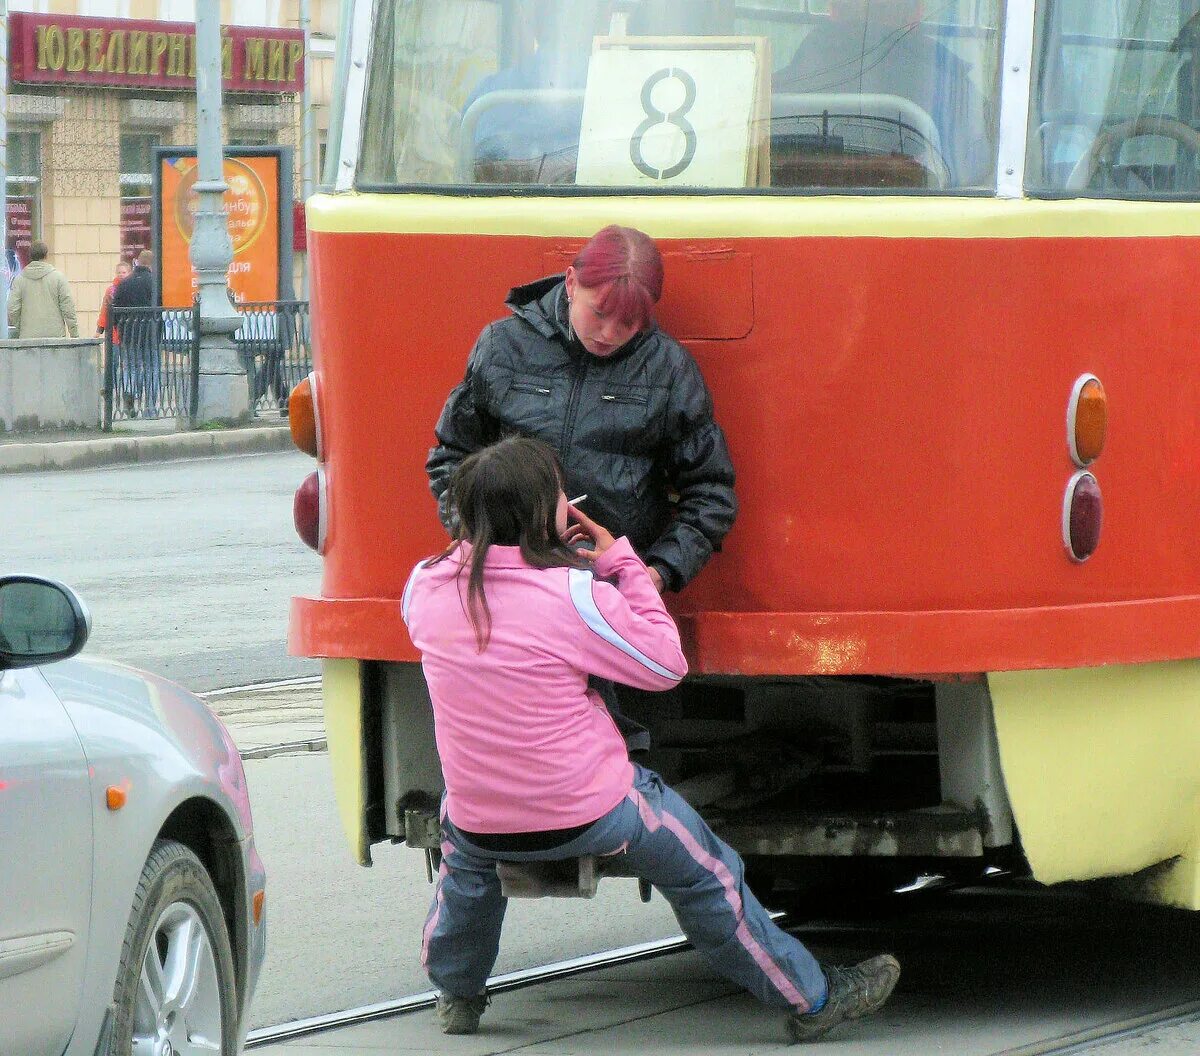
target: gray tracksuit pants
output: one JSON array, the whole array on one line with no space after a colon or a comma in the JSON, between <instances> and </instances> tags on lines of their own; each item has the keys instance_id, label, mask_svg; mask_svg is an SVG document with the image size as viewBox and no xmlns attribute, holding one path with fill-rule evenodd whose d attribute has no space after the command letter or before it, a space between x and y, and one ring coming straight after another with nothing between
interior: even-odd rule
<instances>
[{"instance_id":1,"label":"gray tracksuit pants","mask_svg":"<svg viewBox=\"0 0 1200 1056\"><path fill-rule=\"evenodd\" d=\"M655 773L635 764L634 784L629 796L574 841L549 850L534 852L493 852L473 846L443 817L442 863L435 896L423 932L422 963L437 990L456 997L480 994L496 960L506 904L495 868L495 861L557 860L585 855L624 854L630 871L650 881L671 905L685 934L713 968L771 1006L804 1011L824 1005L827 984L818 963L803 944L777 927L744 882L744 865L739 855L715 836L700 816Z\"/></svg>"}]
</instances>

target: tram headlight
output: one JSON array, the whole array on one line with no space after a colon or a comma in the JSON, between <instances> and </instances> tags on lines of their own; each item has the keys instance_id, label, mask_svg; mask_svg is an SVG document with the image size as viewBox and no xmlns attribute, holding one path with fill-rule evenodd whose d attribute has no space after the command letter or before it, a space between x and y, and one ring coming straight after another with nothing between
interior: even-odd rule
<instances>
[{"instance_id":1,"label":"tram headlight","mask_svg":"<svg viewBox=\"0 0 1200 1056\"><path fill-rule=\"evenodd\" d=\"M1092 556L1098 546L1102 527L1103 513L1103 502L1098 482L1091 472L1079 471L1068 482L1064 498L1062 527L1064 544L1071 559L1082 563Z\"/></svg>"},{"instance_id":2,"label":"tram headlight","mask_svg":"<svg viewBox=\"0 0 1200 1056\"><path fill-rule=\"evenodd\" d=\"M295 528L302 541L319 554L324 554L327 536L327 474L324 466L319 468L307 476L295 493L293 511Z\"/></svg>"},{"instance_id":3,"label":"tram headlight","mask_svg":"<svg viewBox=\"0 0 1200 1056\"><path fill-rule=\"evenodd\" d=\"M1108 409L1106 393L1098 378L1091 374L1084 374L1076 380L1069 403L1067 419L1068 442L1072 459L1082 470L1098 458L1103 450L1107 431Z\"/></svg>"},{"instance_id":4,"label":"tram headlight","mask_svg":"<svg viewBox=\"0 0 1200 1056\"><path fill-rule=\"evenodd\" d=\"M322 461L324 457L321 430L321 424L317 373L313 371L293 388L288 399L288 413L290 430L295 447Z\"/></svg>"}]
</instances>

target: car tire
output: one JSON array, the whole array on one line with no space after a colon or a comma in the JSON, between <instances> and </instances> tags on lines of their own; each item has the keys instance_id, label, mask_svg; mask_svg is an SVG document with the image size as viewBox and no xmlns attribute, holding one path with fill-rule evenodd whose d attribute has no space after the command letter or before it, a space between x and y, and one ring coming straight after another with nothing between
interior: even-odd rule
<instances>
[{"instance_id":1,"label":"car tire","mask_svg":"<svg viewBox=\"0 0 1200 1056\"><path fill-rule=\"evenodd\" d=\"M175 841L156 840L138 882L123 945L115 987L110 1056L127 1056L140 1051L168 1051L154 1044L170 1038L173 1052L186 1052L192 1039L219 1045L220 1056L235 1056L237 1041L237 995L234 962L223 912L210 876L198 857L187 847Z\"/></svg>"}]
</instances>

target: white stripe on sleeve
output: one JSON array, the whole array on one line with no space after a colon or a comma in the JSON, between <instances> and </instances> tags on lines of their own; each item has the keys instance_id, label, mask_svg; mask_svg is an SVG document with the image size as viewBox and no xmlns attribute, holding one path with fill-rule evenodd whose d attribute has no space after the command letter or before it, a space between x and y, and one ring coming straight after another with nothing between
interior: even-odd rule
<instances>
[{"instance_id":1,"label":"white stripe on sleeve","mask_svg":"<svg viewBox=\"0 0 1200 1056\"><path fill-rule=\"evenodd\" d=\"M422 561L417 564L411 574L403 592L401 601L402 617L407 626L409 619L409 608L412 590L420 572L426 567L428 561Z\"/></svg>"},{"instance_id":2,"label":"white stripe on sleeve","mask_svg":"<svg viewBox=\"0 0 1200 1056\"><path fill-rule=\"evenodd\" d=\"M594 600L592 589L594 578L591 571L584 569L569 569L569 588L572 601L577 611L587 626L604 640L637 661L655 674L674 681L680 681L683 676L666 668L649 657L627 640L607 621Z\"/></svg>"}]
</instances>

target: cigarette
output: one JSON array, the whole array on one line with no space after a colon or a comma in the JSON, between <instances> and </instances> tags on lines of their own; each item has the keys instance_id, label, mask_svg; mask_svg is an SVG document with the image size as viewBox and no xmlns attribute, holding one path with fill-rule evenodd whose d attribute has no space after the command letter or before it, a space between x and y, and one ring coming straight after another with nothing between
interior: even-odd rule
<instances>
[{"instance_id":1,"label":"cigarette","mask_svg":"<svg viewBox=\"0 0 1200 1056\"><path fill-rule=\"evenodd\" d=\"M572 499L568 500L569 505L576 506L580 503L588 498L588 494L584 493L577 497Z\"/></svg>"}]
</instances>

